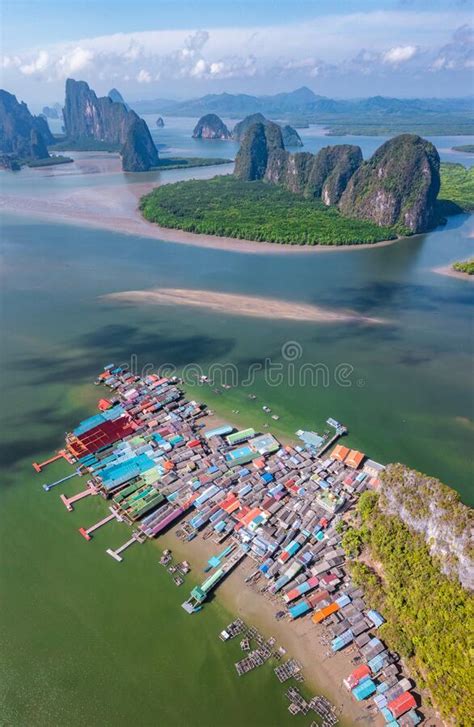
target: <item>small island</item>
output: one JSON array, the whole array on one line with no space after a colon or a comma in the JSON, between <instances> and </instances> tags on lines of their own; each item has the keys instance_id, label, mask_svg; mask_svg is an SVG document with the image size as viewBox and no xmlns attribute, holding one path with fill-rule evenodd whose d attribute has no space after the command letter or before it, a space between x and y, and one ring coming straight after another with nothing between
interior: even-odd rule
<instances>
[{"instance_id":1,"label":"small island","mask_svg":"<svg viewBox=\"0 0 474 727\"><path fill-rule=\"evenodd\" d=\"M414 135L403 135L384 143L368 161L364 163L360 148L352 145L339 145L322 149L318 154L302 153L291 154L284 149L281 129L278 125L269 122L253 124L243 137L236 159L234 174L207 180L193 180L159 187L142 198L139 208L145 218L164 227L184 230L189 232L248 240L299 245L347 245L372 244L431 229L439 221L437 199L440 183L438 152L431 143Z\"/></svg>"},{"instance_id":2,"label":"small island","mask_svg":"<svg viewBox=\"0 0 474 727\"><path fill-rule=\"evenodd\" d=\"M379 226L371 222L344 218L335 207L328 207L320 202L303 198L278 186L273 186L262 181L244 182L231 175L206 180L194 180L164 185L143 196L140 202L140 209L145 219L164 227L178 229L200 234L206 234L240 239L297 245L352 245L372 243L397 238L394 229Z\"/></svg>"},{"instance_id":3,"label":"small island","mask_svg":"<svg viewBox=\"0 0 474 727\"><path fill-rule=\"evenodd\" d=\"M193 131L192 138L198 139L215 140L213 139L227 140L231 139L231 134L229 130L217 114L209 113L200 118Z\"/></svg>"},{"instance_id":4,"label":"small island","mask_svg":"<svg viewBox=\"0 0 474 727\"><path fill-rule=\"evenodd\" d=\"M472 154L474 154L474 144L468 144L466 145L455 146L451 148L454 151Z\"/></svg>"},{"instance_id":5,"label":"small island","mask_svg":"<svg viewBox=\"0 0 474 727\"><path fill-rule=\"evenodd\" d=\"M160 116L159 116L156 121L156 127L159 128L164 128L165 124L163 118Z\"/></svg>"},{"instance_id":6,"label":"small island","mask_svg":"<svg viewBox=\"0 0 474 727\"><path fill-rule=\"evenodd\" d=\"M474 258L464 261L460 261L453 263L452 268L455 272L465 274L469 276L474 275Z\"/></svg>"},{"instance_id":7,"label":"small island","mask_svg":"<svg viewBox=\"0 0 474 727\"><path fill-rule=\"evenodd\" d=\"M260 123L266 125L275 123L270 121L261 113L256 113L248 116L234 126L232 133L232 138L237 141L241 142L250 127L256 123ZM283 142L285 148L292 147L302 147L303 145L301 138L296 129L288 124L282 126L278 125L281 130Z\"/></svg>"}]
</instances>

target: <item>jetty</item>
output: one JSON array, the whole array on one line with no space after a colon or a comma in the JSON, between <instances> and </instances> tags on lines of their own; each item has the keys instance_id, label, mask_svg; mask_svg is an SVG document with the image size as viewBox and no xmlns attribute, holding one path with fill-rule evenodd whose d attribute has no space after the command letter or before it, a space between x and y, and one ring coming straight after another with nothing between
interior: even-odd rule
<instances>
[{"instance_id":1,"label":"jetty","mask_svg":"<svg viewBox=\"0 0 474 727\"><path fill-rule=\"evenodd\" d=\"M57 454L41 463L32 462L32 465L36 472L40 472L48 465L61 459L65 459L69 464L72 464L74 460L68 453L66 450L60 450Z\"/></svg>"},{"instance_id":2,"label":"jetty","mask_svg":"<svg viewBox=\"0 0 474 727\"><path fill-rule=\"evenodd\" d=\"M43 489L47 492L53 488L77 476L81 476L81 471L79 467L75 472L64 477L54 482L47 484L43 484Z\"/></svg>"},{"instance_id":3,"label":"jetty","mask_svg":"<svg viewBox=\"0 0 474 727\"><path fill-rule=\"evenodd\" d=\"M143 543L144 539L137 533L133 533L131 538L118 548L114 550L109 548L105 552L118 562L122 562L123 560L121 554L131 546L137 543Z\"/></svg>"},{"instance_id":4,"label":"jetty","mask_svg":"<svg viewBox=\"0 0 474 727\"><path fill-rule=\"evenodd\" d=\"M77 502L89 496L98 494L96 489L92 484L88 484L90 485L84 490L70 497L63 494L59 497L69 512L72 512L74 509L73 505Z\"/></svg>"},{"instance_id":5,"label":"jetty","mask_svg":"<svg viewBox=\"0 0 474 727\"><path fill-rule=\"evenodd\" d=\"M247 554L247 550L243 545L234 551L222 565L199 586L195 587L191 592L191 596L186 602L182 604L183 608L189 613L195 612L196 608L201 606L202 604L217 586L238 564Z\"/></svg>"},{"instance_id":6,"label":"jetty","mask_svg":"<svg viewBox=\"0 0 474 727\"><path fill-rule=\"evenodd\" d=\"M100 520L94 524L87 528L79 527L79 533L89 542L92 538L92 534L104 525L114 520L118 522L122 522L122 520L118 514L114 511L112 511L111 514Z\"/></svg>"}]
</instances>

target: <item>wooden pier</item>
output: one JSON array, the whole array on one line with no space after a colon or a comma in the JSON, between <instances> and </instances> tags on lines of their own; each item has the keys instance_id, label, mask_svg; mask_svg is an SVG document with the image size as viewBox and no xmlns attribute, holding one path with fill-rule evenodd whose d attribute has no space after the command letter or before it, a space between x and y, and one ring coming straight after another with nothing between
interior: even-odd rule
<instances>
[{"instance_id":1,"label":"wooden pier","mask_svg":"<svg viewBox=\"0 0 474 727\"><path fill-rule=\"evenodd\" d=\"M122 562L123 560L121 553L131 546L136 543L143 543L144 539L137 533L133 533L132 537L121 546L115 550L111 549L107 549L106 553L116 560L118 562Z\"/></svg>"},{"instance_id":2,"label":"wooden pier","mask_svg":"<svg viewBox=\"0 0 474 727\"><path fill-rule=\"evenodd\" d=\"M78 468L75 472L60 479L52 483L48 484L43 484L43 489L47 492L56 486L77 476L81 476L80 468L79 470Z\"/></svg>"},{"instance_id":3,"label":"wooden pier","mask_svg":"<svg viewBox=\"0 0 474 727\"><path fill-rule=\"evenodd\" d=\"M92 538L92 533L101 527L114 519L118 522L123 522L122 518L114 511L110 507L111 514L86 529L81 527L78 532L89 542Z\"/></svg>"},{"instance_id":4,"label":"wooden pier","mask_svg":"<svg viewBox=\"0 0 474 727\"><path fill-rule=\"evenodd\" d=\"M64 450L59 450L58 454L41 463L32 462L32 465L36 472L40 472L48 465L62 458L64 458L69 464L73 464L73 461L70 455Z\"/></svg>"},{"instance_id":5,"label":"wooden pier","mask_svg":"<svg viewBox=\"0 0 474 727\"><path fill-rule=\"evenodd\" d=\"M69 512L72 512L74 509L73 505L78 501L88 496L97 494L97 491L95 487L90 484L87 489L69 498L65 495L61 494L60 498L63 503Z\"/></svg>"}]
</instances>

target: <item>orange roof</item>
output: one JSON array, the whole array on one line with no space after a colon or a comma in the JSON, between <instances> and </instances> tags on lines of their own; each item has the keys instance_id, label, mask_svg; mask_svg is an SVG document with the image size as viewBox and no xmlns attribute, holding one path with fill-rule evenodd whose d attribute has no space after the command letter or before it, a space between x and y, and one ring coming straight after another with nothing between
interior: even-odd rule
<instances>
[{"instance_id":1,"label":"orange roof","mask_svg":"<svg viewBox=\"0 0 474 727\"><path fill-rule=\"evenodd\" d=\"M351 450L349 455L346 460L345 463L349 466L357 469L365 458L365 454L360 452L356 450Z\"/></svg>"},{"instance_id":2,"label":"orange roof","mask_svg":"<svg viewBox=\"0 0 474 727\"><path fill-rule=\"evenodd\" d=\"M245 516L246 516L250 509L249 507L245 505L239 512L235 517L240 521L242 521Z\"/></svg>"},{"instance_id":3,"label":"orange roof","mask_svg":"<svg viewBox=\"0 0 474 727\"><path fill-rule=\"evenodd\" d=\"M265 462L264 458L258 458L253 461L253 465L256 469L260 469L265 466Z\"/></svg>"},{"instance_id":4,"label":"orange roof","mask_svg":"<svg viewBox=\"0 0 474 727\"><path fill-rule=\"evenodd\" d=\"M330 615L338 611L340 607L335 601L327 606L315 612L312 617L312 621L315 623L318 623L322 621Z\"/></svg>"},{"instance_id":5,"label":"orange roof","mask_svg":"<svg viewBox=\"0 0 474 727\"><path fill-rule=\"evenodd\" d=\"M223 509L229 514L231 514L236 511L240 509L240 502L237 498L235 501L229 504L225 507Z\"/></svg>"},{"instance_id":6,"label":"orange roof","mask_svg":"<svg viewBox=\"0 0 474 727\"><path fill-rule=\"evenodd\" d=\"M336 445L330 456L331 458L336 459L342 462L343 462L349 453L349 448L343 446L344 445L339 445Z\"/></svg>"},{"instance_id":7,"label":"orange roof","mask_svg":"<svg viewBox=\"0 0 474 727\"><path fill-rule=\"evenodd\" d=\"M252 508L244 517L240 519L243 524L245 525L249 525L252 520L259 515L262 514L262 510L260 508L256 507L257 508Z\"/></svg>"}]
</instances>

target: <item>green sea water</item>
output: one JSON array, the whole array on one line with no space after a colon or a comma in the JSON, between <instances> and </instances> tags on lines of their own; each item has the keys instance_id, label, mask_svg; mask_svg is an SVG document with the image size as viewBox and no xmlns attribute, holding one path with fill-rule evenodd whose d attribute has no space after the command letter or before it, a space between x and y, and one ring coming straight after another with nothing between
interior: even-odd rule
<instances>
[{"instance_id":1,"label":"green sea water","mask_svg":"<svg viewBox=\"0 0 474 727\"><path fill-rule=\"evenodd\" d=\"M350 427L348 442L384 462L399 460L441 478L471 504L474 500L470 458L474 426L472 390L472 288L469 282L438 275L432 269L472 255L472 218L460 215L435 232L376 249L319 253L297 251L296 255L246 254L167 243L114 233L5 215L2 219L2 354L0 583L2 600L0 623L0 708L2 725L107 725L242 725L269 727L311 722L289 716L283 691L268 666L239 680L232 665L240 653L238 644L223 645L216 635L231 618L216 598L193 618L179 607L184 595L158 564L159 548L150 544L133 547L119 566L104 551L125 541L128 532L122 525L109 524L88 544L76 532L104 516L103 501L84 499L70 515L59 501L59 493L73 494L81 485L73 481L45 495L40 485L71 471L67 464L56 464L38 476L30 463L48 456L62 445L64 432L94 410L99 391L90 384L100 367L110 362L129 362L138 369L170 363L179 371L192 361L205 373L214 362L234 364L241 383L234 388L190 386L194 396L208 400L216 410L244 423L290 435L299 427L322 430L329 415ZM106 301L103 294L160 286L272 297L353 311L385 321L378 325L358 323L329 324L250 318L178 306L135 307ZM294 385L288 378L288 364L318 363L329 371L329 380ZM287 379L273 387L261 370L249 387L241 385L250 368L267 360L283 365ZM338 385L333 373L340 364L350 365L349 386ZM260 409L265 403L281 418L274 422ZM53 194L58 179L47 179L44 194ZM295 357L288 361L287 341L297 342ZM22 194L22 173L10 183ZM25 174L25 188L34 182Z\"/></svg>"}]
</instances>

